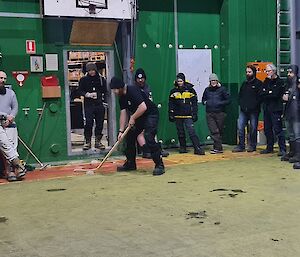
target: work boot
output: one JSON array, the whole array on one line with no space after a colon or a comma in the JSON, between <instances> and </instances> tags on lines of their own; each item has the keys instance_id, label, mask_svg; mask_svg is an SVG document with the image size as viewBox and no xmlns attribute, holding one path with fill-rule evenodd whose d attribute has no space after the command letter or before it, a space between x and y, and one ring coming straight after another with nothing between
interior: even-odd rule
<instances>
[{"instance_id":1,"label":"work boot","mask_svg":"<svg viewBox=\"0 0 300 257\"><path fill-rule=\"evenodd\" d=\"M161 175L165 173L165 170L163 162L161 155L161 152L157 151L159 152L156 152L152 154L152 158L155 164L155 167L153 171L153 176L157 176Z\"/></svg>"},{"instance_id":2,"label":"work boot","mask_svg":"<svg viewBox=\"0 0 300 257\"><path fill-rule=\"evenodd\" d=\"M169 152L167 151L162 149L161 153L162 155L162 157L168 157L169 156Z\"/></svg>"},{"instance_id":3,"label":"work boot","mask_svg":"<svg viewBox=\"0 0 300 257\"><path fill-rule=\"evenodd\" d=\"M151 153L149 147L148 148L147 144L144 144L142 147L142 158L151 159L152 157L151 158Z\"/></svg>"},{"instance_id":4,"label":"work boot","mask_svg":"<svg viewBox=\"0 0 300 257\"><path fill-rule=\"evenodd\" d=\"M255 152L257 150L255 149L257 148L253 147L250 146L247 150L247 152Z\"/></svg>"},{"instance_id":5,"label":"work boot","mask_svg":"<svg viewBox=\"0 0 300 257\"><path fill-rule=\"evenodd\" d=\"M186 153L188 152L186 148L186 141L185 137L179 137L178 140L179 140L179 144L180 148L179 149L179 153Z\"/></svg>"},{"instance_id":6,"label":"work boot","mask_svg":"<svg viewBox=\"0 0 300 257\"><path fill-rule=\"evenodd\" d=\"M239 146L234 147L232 151L233 153L244 152L245 152L245 148L242 148L242 147L238 145Z\"/></svg>"},{"instance_id":7,"label":"work boot","mask_svg":"<svg viewBox=\"0 0 300 257\"><path fill-rule=\"evenodd\" d=\"M191 140L194 148L194 154L197 155L205 155L205 150L204 152L203 147L202 149L200 145L199 138L197 136L193 136L192 138L191 136Z\"/></svg>"},{"instance_id":8,"label":"work boot","mask_svg":"<svg viewBox=\"0 0 300 257\"><path fill-rule=\"evenodd\" d=\"M289 159L289 162L292 163L300 162L300 142L295 142L295 152L294 156Z\"/></svg>"},{"instance_id":9,"label":"work boot","mask_svg":"<svg viewBox=\"0 0 300 257\"><path fill-rule=\"evenodd\" d=\"M117 169L118 172L125 172L135 170L137 169L135 161L132 161L126 160L122 166L118 166Z\"/></svg>"},{"instance_id":10,"label":"work boot","mask_svg":"<svg viewBox=\"0 0 300 257\"><path fill-rule=\"evenodd\" d=\"M86 139L86 142L83 147L83 150L87 150L91 149L91 139Z\"/></svg>"},{"instance_id":11,"label":"work boot","mask_svg":"<svg viewBox=\"0 0 300 257\"><path fill-rule=\"evenodd\" d=\"M300 162L297 162L293 164L293 168L296 169L300 169Z\"/></svg>"},{"instance_id":12,"label":"work boot","mask_svg":"<svg viewBox=\"0 0 300 257\"><path fill-rule=\"evenodd\" d=\"M288 153L287 153L281 157L281 161L289 161L289 159L295 155L295 141L290 141L289 144L290 148Z\"/></svg>"},{"instance_id":13,"label":"work boot","mask_svg":"<svg viewBox=\"0 0 300 257\"><path fill-rule=\"evenodd\" d=\"M102 150L105 150L105 146L106 145L102 144L101 139L102 139L102 135L100 136L96 136L95 139L95 148Z\"/></svg>"},{"instance_id":14,"label":"work boot","mask_svg":"<svg viewBox=\"0 0 300 257\"><path fill-rule=\"evenodd\" d=\"M275 152L272 150L274 149L265 148L267 149L265 149L261 151L260 150L260 154L267 154Z\"/></svg>"},{"instance_id":15,"label":"work boot","mask_svg":"<svg viewBox=\"0 0 300 257\"><path fill-rule=\"evenodd\" d=\"M200 147L196 147L194 150L194 154L197 155L205 155L205 153L204 149Z\"/></svg>"},{"instance_id":16,"label":"work boot","mask_svg":"<svg viewBox=\"0 0 300 257\"><path fill-rule=\"evenodd\" d=\"M19 158L16 158L11 161L11 165L14 171L13 173L14 173L17 179L22 179L26 174L26 169L22 163L20 162Z\"/></svg>"}]
</instances>

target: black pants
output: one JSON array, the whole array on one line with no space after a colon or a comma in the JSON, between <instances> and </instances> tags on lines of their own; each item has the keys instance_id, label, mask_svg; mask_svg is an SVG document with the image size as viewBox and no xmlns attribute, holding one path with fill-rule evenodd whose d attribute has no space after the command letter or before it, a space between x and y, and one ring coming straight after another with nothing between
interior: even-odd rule
<instances>
[{"instance_id":1,"label":"black pants","mask_svg":"<svg viewBox=\"0 0 300 257\"><path fill-rule=\"evenodd\" d=\"M206 113L207 124L210 131L211 136L214 142L214 149L219 150L223 150L222 145L222 139L224 127L224 123L226 115L226 113L222 112L210 112Z\"/></svg>"},{"instance_id":2,"label":"black pants","mask_svg":"<svg viewBox=\"0 0 300 257\"><path fill-rule=\"evenodd\" d=\"M94 133L96 137L101 137L102 135L103 125L105 113L105 109L102 103L100 104L94 104L86 105L84 106L85 116L86 121L85 119L84 133L85 139L90 141L92 136L92 131L95 119L96 124Z\"/></svg>"},{"instance_id":3,"label":"black pants","mask_svg":"<svg viewBox=\"0 0 300 257\"><path fill-rule=\"evenodd\" d=\"M135 126L129 131L126 137L126 148L125 153L126 157L129 162L135 163L136 153L136 143L137 137L144 129L144 135L146 143L150 150L152 158L155 163L155 164L159 165L161 161L161 149L159 143L156 142L155 137L157 133L157 130L159 118L158 114L154 114L156 115L148 115L144 117L137 119Z\"/></svg>"},{"instance_id":4,"label":"black pants","mask_svg":"<svg viewBox=\"0 0 300 257\"><path fill-rule=\"evenodd\" d=\"M281 111L277 112L272 112L265 110L264 113L264 131L267 141L267 149L269 150L273 150L274 141L274 137L278 137L278 143L280 150L285 152L286 150L285 138L284 133L282 126L282 113Z\"/></svg>"}]
</instances>

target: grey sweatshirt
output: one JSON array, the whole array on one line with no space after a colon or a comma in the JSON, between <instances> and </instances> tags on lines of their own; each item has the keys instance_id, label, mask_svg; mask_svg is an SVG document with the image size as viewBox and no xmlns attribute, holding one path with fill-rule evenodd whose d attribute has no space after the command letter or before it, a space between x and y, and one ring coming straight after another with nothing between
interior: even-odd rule
<instances>
[{"instance_id":1,"label":"grey sweatshirt","mask_svg":"<svg viewBox=\"0 0 300 257\"><path fill-rule=\"evenodd\" d=\"M0 115L6 115L4 116L10 115L14 117L16 117L16 116L18 112L18 104L16 96L13 90L6 88L6 94L2 95L1 93L0 96Z\"/></svg>"}]
</instances>

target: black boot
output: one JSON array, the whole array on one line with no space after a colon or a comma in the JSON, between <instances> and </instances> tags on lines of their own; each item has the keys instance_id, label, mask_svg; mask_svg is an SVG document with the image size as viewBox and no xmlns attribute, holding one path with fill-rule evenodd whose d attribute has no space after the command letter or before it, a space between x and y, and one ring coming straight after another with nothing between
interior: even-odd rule
<instances>
[{"instance_id":1,"label":"black boot","mask_svg":"<svg viewBox=\"0 0 300 257\"><path fill-rule=\"evenodd\" d=\"M106 145L102 144L101 139L102 139L102 135L99 135L95 137L95 148L102 150L105 150L105 146Z\"/></svg>"},{"instance_id":2,"label":"black boot","mask_svg":"<svg viewBox=\"0 0 300 257\"><path fill-rule=\"evenodd\" d=\"M293 168L296 169L300 169L300 162L297 162L293 164Z\"/></svg>"},{"instance_id":3,"label":"black boot","mask_svg":"<svg viewBox=\"0 0 300 257\"><path fill-rule=\"evenodd\" d=\"M135 161L132 161L126 160L124 164L122 166L118 166L117 169L118 172L124 172L128 171L135 170L137 169Z\"/></svg>"},{"instance_id":4,"label":"black boot","mask_svg":"<svg viewBox=\"0 0 300 257\"><path fill-rule=\"evenodd\" d=\"M297 142L296 140L295 145L295 152L294 156L289 159L289 162L292 163L300 162L300 142Z\"/></svg>"},{"instance_id":5,"label":"black boot","mask_svg":"<svg viewBox=\"0 0 300 257\"><path fill-rule=\"evenodd\" d=\"M159 151L157 152L156 152L152 154L152 158L155 164L155 167L153 171L153 176L157 176L161 175L165 173L165 170L161 155L161 152Z\"/></svg>"},{"instance_id":6,"label":"black boot","mask_svg":"<svg viewBox=\"0 0 300 257\"><path fill-rule=\"evenodd\" d=\"M191 136L191 140L194 148L194 154L199 155L205 155L205 151L204 150L200 145L200 144L199 140L197 136L193 136L192 138Z\"/></svg>"},{"instance_id":7,"label":"black boot","mask_svg":"<svg viewBox=\"0 0 300 257\"><path fill-rule=\"evenodd\" d=\"M149 147L148 148L147 144L144 144L142 147L142 158L151 159L152 157L151 158L151 153Z\"/></svg>"},{"instance_id":8,"label":"black boot","mask_svg":"<svg viewBox=\"0 0 300 257\"><path fill-rule=\"evenodd\" d=\"M283 156L281 157L281 161L289 161L289 159L295 155L295 141L290 141L289 144L290 148L288 153L287 153Z\"/></svg>"},{"instance_id":9,"label":"black boot","mask_svg":"<svg viewBox=\"0 0 300 257\"><path fill-rule=\"evenodd\" d=\"M186 141L185 137L181 137L177 138L179 139L179 147L180 145L179 153L186 153L188 152L186 148Z\"/></svg>"},{"instance_id":10,"label":"black boot","mask_svg":"<svg viewBox=\"0 0 300 257\"><path fill-rule=\"evenodd\" d=\"M83 147L83 150L89 150L91 147L91 138L87 138L89 139L86 139L86 141Z\"/></svg>"},{"instance_id":11,"label":"black boot","mask_svg":"<svg viewBox=\"0 0 300 257\"><path fill-rule=\"evenodd\" d=\"M161 151L162 158L163 157L168 157L169 156L169 152L163 149L162 148L160 141L158 144L159 144Z\"/></svg>"}]
</instances>

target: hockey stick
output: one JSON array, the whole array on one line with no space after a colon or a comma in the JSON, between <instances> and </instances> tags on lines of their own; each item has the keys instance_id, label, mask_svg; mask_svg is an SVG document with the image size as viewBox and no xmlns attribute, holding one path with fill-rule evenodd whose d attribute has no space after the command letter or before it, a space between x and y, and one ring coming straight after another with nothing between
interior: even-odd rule
<instances>
[{"instance_id":1,"label":"hockey stick","mask_svg":"<svg viewBox=\"0 0 300 257\"><path fill-rule=\"evenodd\" d=\"M96 172L100 171L100 169L104 163L111 155L117 148L124 138L131 128L131 127L129 124L123 133L120 139L117 141L106 155L101 162L96 168L92 169L74 169L75 172L79 172L77 171L84 172L90 172L88 171Z\"/></svg>"}]
</instances>

